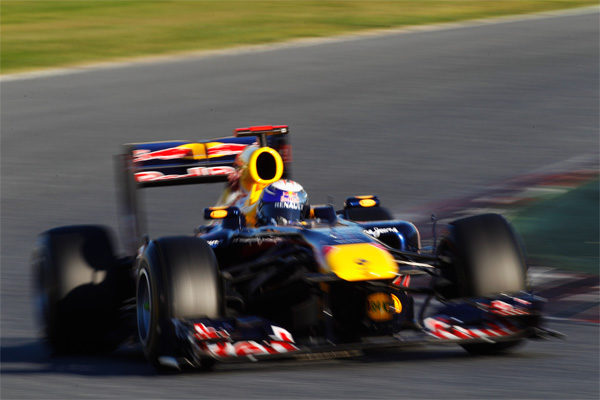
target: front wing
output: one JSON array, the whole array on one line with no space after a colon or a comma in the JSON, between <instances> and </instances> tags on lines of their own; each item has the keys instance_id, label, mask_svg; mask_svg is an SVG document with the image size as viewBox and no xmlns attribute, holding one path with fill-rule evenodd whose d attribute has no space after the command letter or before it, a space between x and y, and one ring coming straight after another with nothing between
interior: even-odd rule
<instances>
[{"instance_id":1,"label":"front wing","mask_svg":"<svg viewBox=\"0 0 600 400\"><path fill-rule=\"evenodd\" d=\"M500 300L481 299L460 303L455 303L424 319L415 329L401 330L393 335L363 337L359 342L335 344L325 339L320 341L296 341L291 332L260 317L186 320L182 319L173 319L176 335L181 352L179 357L162 357L163 363L179 368L186 365L196 367L202 365L204 360L211 359L222 361L254 361L265 358L292 357L303 358L327 354L331 356L357 355L360 350L379 348L391 348L427 345L441 345L483 343L494 343L519 340L525 338L536 339L562 335L541 327L541 305L544 300L531 295L517 297L506 296Z\"/></svg>"}]
</instances>

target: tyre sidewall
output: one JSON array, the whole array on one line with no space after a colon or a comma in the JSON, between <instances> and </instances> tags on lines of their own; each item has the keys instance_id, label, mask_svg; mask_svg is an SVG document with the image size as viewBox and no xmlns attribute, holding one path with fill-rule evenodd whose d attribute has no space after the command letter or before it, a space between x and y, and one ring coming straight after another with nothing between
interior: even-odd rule
<instances>
[{"instance_id":1,"label":"tyre sidewall","mask_svg":"<svg viewBox=\"0 0 600 400\"><path fill-rule=\"evenodd\" d=\"M140 290L146 276L149 281L151 306L149 327L146 338L142 337L138 325L138 336L143 346L146 357L156 368L163 369L159 362L159 356L168 356L177 357L182 356L178 346L172 318L216 318L223 315L222 289L216 259L210 247L203 239L188 237L169 237L151 241L148 245L138 263L136 286L136 300L140 301ZM214 288L215 308L208 305L206 309L183 306L189 293L183 290L178 290L176 283L183 277L189 279L191 287L201 292L203 284ZM198 270L202 271L203 280L199 278ZM138 304L138 322L140 312Z\"/></svg>"},{"instance_id":2,"label":"tyre sidewall","mask_svg":"<svg viewBox=\"0 0 600 400\"><path fill-rule=\"evenodd\" d=\"M141 289L140 285L144 283L142 277L148 278L151 310L150 308L150 320L145 340L140 334L138 325L138 335L139 339L142 344L146 358L155 366L159 367L158 357L169 352L168 345L173 338L169 331L171 324L167 323L170 315L170 311L167 306L168 302L167 295L162 274L162 265L156 243L151 243L149 247L144 254L139 263L136 284L136 298L139 299Z\"/></svg>"}]
</instances>

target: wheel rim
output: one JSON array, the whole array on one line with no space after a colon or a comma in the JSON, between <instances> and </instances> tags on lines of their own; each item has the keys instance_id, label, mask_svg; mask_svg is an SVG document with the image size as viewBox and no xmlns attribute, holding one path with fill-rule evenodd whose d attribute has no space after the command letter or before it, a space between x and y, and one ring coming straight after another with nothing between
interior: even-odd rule
<instances>
[{"instance_id":1,"label":"wheel rim","mask_svg":"<svg viewBox=\"0 0 600 400\"><path fill-rule=\"evenodd\" d=\"M146 343L150 330L152 307L150 284L146 270L142 270L139 277L137 299L136 303L138 332L140 340L144 345Z\"/></svg>"}]
</instances>

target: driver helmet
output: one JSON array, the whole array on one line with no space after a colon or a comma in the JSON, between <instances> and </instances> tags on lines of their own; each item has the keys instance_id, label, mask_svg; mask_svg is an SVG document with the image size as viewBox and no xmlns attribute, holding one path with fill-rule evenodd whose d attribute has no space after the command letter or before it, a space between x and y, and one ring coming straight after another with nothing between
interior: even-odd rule
<instances>
[{"instance_id":1,"label":"driver helmet","mask_svg":"<svg viewBox=\"0 0 600 400\"><path fill-rule=\"evenodd\" d=\"M308 207L308 197L302 186L298 183L291 180L284 179L275 182L269 185L264 189L258 202L256 215L258 225L267 225L271 224L280 225L286 225L292 223L297 223L307 215Z\"/></svg>"}]
</instances>

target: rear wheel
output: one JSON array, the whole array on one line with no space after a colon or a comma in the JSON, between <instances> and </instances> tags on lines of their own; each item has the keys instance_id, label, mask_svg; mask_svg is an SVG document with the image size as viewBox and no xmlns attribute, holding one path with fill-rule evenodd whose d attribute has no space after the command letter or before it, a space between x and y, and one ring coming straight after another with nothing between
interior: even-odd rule
<instances>
[{"instance_id":1,"label":"rear wheel","mask_svg":"<svg viewBox=\"0 0 600 400\"><path fill-rule=\"evenodd\" d=\"M217 318L223 315L223 304L222 287L215 255L209 245L202 239L191 237L168 237L151 241L145 251L139 263L136 288L136 302L138 334L146 356L152 365L161 370L177 367L177 359L182 356L177 344L172 318ZM210 366L211 360L202 360L203 366Z\"/></svg>"},{"instance_id":2,"label":"rear wheel","mask_svg":"<svg viewBox=\"0 0 600 400\"><path fill-rule=\"evenodd\" d=\"M502 294L514 294L527 290L527 270L524 250L516 233L505 218L497 214L484 214L458 220L451 223L449 227L449 234L440 241L438 253L445 262L441 266L442 277L436 283L436 291L445 299L464 298L493 297ZM462 346L468 351L475 354L489 354L503 352L519 344L521 340L507 342L467 344Z\"/></svg>"},{"instance_id":3,"label":"rear wheel","mask_svg":"<svg viewBox=\"0 0 600 400\"><path fill-rule=\"evenodd\" d=\"M43 328L45 338L55 353L98 353L112 350L125 338L116 331L120 301L120 288L117 281L120 275L116 270L117 260L114 255L110 234L106 228L98 226L68 226L50 230L40 235L32 257L37 317Z\"/></svg>"}]
</instances>

